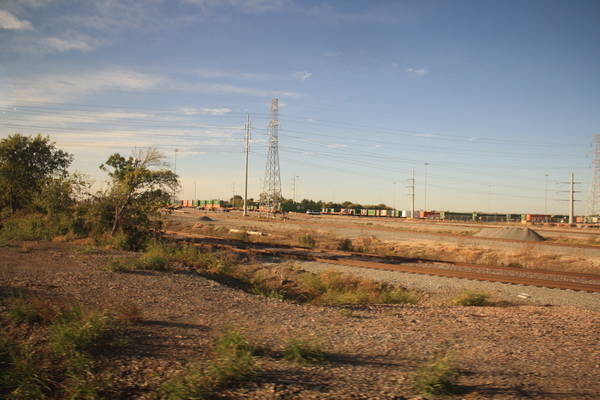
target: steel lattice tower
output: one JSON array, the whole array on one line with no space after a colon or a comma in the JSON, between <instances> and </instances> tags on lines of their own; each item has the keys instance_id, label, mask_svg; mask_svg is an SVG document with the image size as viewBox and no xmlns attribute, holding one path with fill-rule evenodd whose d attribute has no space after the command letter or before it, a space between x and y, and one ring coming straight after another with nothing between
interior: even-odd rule
<instances>
[{"instance_id":1,"label":"steel lattice tower","mask_svg":"<svg viewBox=\"0 0 600 400\"><path fill-rule=\"evenodd\" d=\"M261 206L273 212L280 211L280 203L282 198L278 145L279 124L278 115L278 98L273 98L271 108L272 118L268 126L269 136L269 142L268 147L267 160L263 185L263 192L261 196Z\"/></svg>"},{"instance_id":2,"label":"steel lattice tower","mask_svg":"<svg viewBox=\"0 0 600 400\"><path fill-rule=\"evenodd\" d=\"M593 178L590 190L588 202L588 215L593 216L598 216L600 213L600 134L593 135L593 157L594 157L592 162Z\"/></svg>"}]
</instances>

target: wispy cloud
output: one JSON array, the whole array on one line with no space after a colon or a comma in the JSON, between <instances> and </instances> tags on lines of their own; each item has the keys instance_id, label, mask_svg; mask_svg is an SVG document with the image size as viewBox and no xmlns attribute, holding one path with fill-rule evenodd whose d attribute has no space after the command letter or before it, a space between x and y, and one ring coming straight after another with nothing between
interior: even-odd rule
<instances>
[{"instance_id":1,"label":"wispy cloud","mask_svg":"<svg viewBox=\"0 0 600 400\"><path fill-rule=\"evenodd\" d=\"M199 69L194 72L200 77L207 79L224 78L247 79L262 79L267 77L260 74L245 72L240 72L220 70Z\"/></svg>"},{"instance_id":2,"label":"wispy cloud","mask_svg":"<svg viewBox=\"0 0 600 400\"><path fill-rule=\"evenodd\" d=\"M278 11L284 8L285 5L288 4L288 0L185 0L188 4L192 4L200 7L205 12L209 12L217 8L222 8L226 7L231 8L235 8L241 11L250 12L267 12Z\"/></svg>"},{"instance_id":3,"label":"wispy cloud","mask_svg":"<svg viewBox=\"0 0 600 400\"><path fill-rule=\"evenodd\" d=\"M421 78L427 75L428 74L428 70L425 68L417 68L409 67L411 68L407 68L406 71L409 75L410 76L414 78Z\"/></svg>"},{"instance_id":4,"label":"wispy cloud","mask_svg":"<svg viewBox=\"0 0 600 400\"><path fill-rule=\"evenodd\" d=\"M32 25L29 21L25 20L20 20L14 15L9 12L4 10L0 10L0 29L9 30L32 30L34 29Z\"/></svg>"},{"instance_id":5,"label":"wispy cloud","mask_svg":"<svg viewBox=\"0 0 600 400\"><path fill-rule=\"evenodd\" d=\"M326 57L337 57L343 54L341 51L326 51L322 54Z\"/></svg>"},{"instance_id":6,"label":"wispy cloud","mask_svg":"<svg viewBox=\"0 0 600 400\"><path fill-rule=\"evenodd\" d=\"M60 52L65 52L73 50L76 50L84 52L90 51L94 48L84 40L80 39L64 39L56 37L48 37L45 42L48 48Z\"/></svg>"},{"instance_id":7,"label":"wispy cloud","mask_svg":"<svg viewBox=\"0 0 600 400\"><path fill-rule=\"evenodd\" d=\"M298 80L304 81L309 80L312 76L313 75L311 72L305 71L298 71L293 74L293 77Z\"/></svg>"},{"instance_id":8,"label":"wispy cloud","mask_svg":"<svg viewBox=\"0 0 600 400\"><path fill-rule=\"evenodd\" d=\"M109 90L130 91L142 91L156 87L165 80L160 76L142 73L134 70L122 68L108 68L103 70L86 71L78 73L69 73L32 76L14 81L13 96L18 104L23 104L41 102L56 102L77 100L87 95L101 93Z\"/></svg>"},{"instance_id":9,"label":"wispy cloud","mask_svg":"<svg viewBox=\"0 0 600 400\"><path fill-rule=\"evenodd\" d=\"M233 111L229 108L203 108L199 109L191 107L183 107L182 112L186 115L208 115L221 116Z\"/></svg>"},{"instance_id":10,"label":"wispy cloud","mask_svg":"<svg viewBox=\"0 0 600 400\"><path fill-rule=\"evenodd\" d=\"M334 144L330 144L326 145L327 147L336 149L345 148L348 146L346 144L332 143Z\"/></svg>"}]
</instances>

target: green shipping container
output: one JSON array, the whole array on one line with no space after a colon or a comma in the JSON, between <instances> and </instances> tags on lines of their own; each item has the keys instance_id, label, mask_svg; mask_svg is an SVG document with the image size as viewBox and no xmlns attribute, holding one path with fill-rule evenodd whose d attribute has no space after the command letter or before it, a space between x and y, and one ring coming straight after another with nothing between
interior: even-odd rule
<instances>
[{"instance_id":1,"label":"green shipping container","mask_svg":"<svg viewBox=\"0 0 600 400\"><path fill-rule=\"evenodd\" d=\"M368 211L368 215L371 216L375 216L376 212L377 211L373 209L369 209Z\"/></svg>"}]
</instances>

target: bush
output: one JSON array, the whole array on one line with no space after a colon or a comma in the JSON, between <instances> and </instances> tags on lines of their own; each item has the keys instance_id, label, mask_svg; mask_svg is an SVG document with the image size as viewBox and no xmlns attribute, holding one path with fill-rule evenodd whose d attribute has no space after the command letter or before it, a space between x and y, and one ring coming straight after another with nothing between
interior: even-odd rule
<instances>
[{"instance_id":1,"label":"bush","mask_svg":"<svg viewBox=\"0 0 600 400\"><path fill-rule=\"evenodd\" d=\"M452 365L449 356L438 356L433 357L429 360L421 365L413 377L413 381L415 388L424 394L434 396L443 396L452 394L456 392L457 386L458 371Z\"/></svg>"},{"instance_id":2,"label":"bush","mask_svg":"<svg viewBox=\"0 0 600 400\"><path fill-rule=\"evenodd\" d=\"M353 251L353 244L351 239L346 238L339 241L337 249L343 251Z\"/></svg>"},{"instance_id":3,"label":"bush","mask_svg":"<svg viewBox=\"0 0 600 400\"><path fill-rule=\"evenodd\" d=\"M10 339L2 334L0 334L0 398L29 400L30 399L45 399L51 383L49 379L43 373L42 366L36 352Z\"/></svg>"},{"instance_id":4,"label":"bush","mask_svg":"<svg viewBox=\"0 0 600 400\"><path fill-rule=\"evenodd\" d=\"M371 303L386 304L415 304L417 300L414 294L405 290L391 286L390 285L369 280L363 280L354 276L336 271L326 271L318 274L305 274L302 284L302 287L314 302L322 304L367 304Z\"/></svg>"},{"instance_id":5,"label":"bush","mask_svg":"<svg viewBox=\"0 0 600 400\"><path fill-rule=\"evenodd\" d=\"M38 297L31 297L27 298L21 297L17 297L10 300L8 306L8 318L14 323L26 323L31 324L47 322L55 315L55 311L48 301Z\"/></svg>"},{"instance_id":6,"label":"bush","mask_svg":"<svg viewBox=\"0 0 600 400\"><path fill-rule=\"evenodd\" d=\"M57 215L50 217L39 214L28 214L26 215L19 215L9 218L2 222L0 233L0 241L17 240L21 241L38 240L50 240L55 237L75 232L75 219L67 215Z\"/></svg>"},{"instance_id":7,"label":"bush","mask_svg":"<svg viewBox=\"0 0 600 400\"><path fill-rule=\"evenodd\" d=\"M300 246L306 247L308 248L312 248L316 246L316 241L314 237L309 234L305 234L299 237L299 242Z\"/></svg>"},{"instance_id":8,"label":"bush","mask_svg":"<svg viewBox=\"0 0 600 400\"><path fill-rule=\"evenodd\" d=\"M451 304L455 305L466 306L485 306L490 304L489 299L490 295L486 293L470 291L464 291L452 300Z\"/></svg>"},{"instance_id":9,"label":"bush","mask_svg":"<svg viewBox=\"0 0 600 400\"><path fill-rule=\"evenodd\" d=\"M148 247L144 254L136 261L136 268L143 270L164 271L168 271L172 269L170 261L170 257L169 250L159 242L153 242Z\"/></svg>"},{"instance_id":10,"label":"bush","mask_svg":"<svg viewBox=\"0 0 600 400\"><path fill-rule=\"evenodd\" d=\"M240 333L229 328L216 340L214 345L215 357L203 368L197 362L189 365L186 372L166 382L160 387L159 392L162 398L171 400L188 399L210 399L214 397L218 390L239 382L257 373L256 363L252 354L253 348Z\"/></svg>"},{"instance_id":11,"label":"bush","mask_svg":"<svg viewBox=\"0 0 600 400\"><path fill-rule=\"evenodd\" d=\"M303 341L296 339L290 339L285 346L282 353L284 359L301 364L318 363L325 361L325 355L316 344Z\"/></svg>"},{"instance_id":12,"label":"bush","mask_svg":"<svg viewBox=\"0 0 600 400\"><path fill-rule=\"evenodd\" d=\"M115 272L124 272L130 270L130 268L121 260L117 259L113 257L109 257L106 262L104 266L104 269L108 271Z\"/></svg>"}]
</instances>

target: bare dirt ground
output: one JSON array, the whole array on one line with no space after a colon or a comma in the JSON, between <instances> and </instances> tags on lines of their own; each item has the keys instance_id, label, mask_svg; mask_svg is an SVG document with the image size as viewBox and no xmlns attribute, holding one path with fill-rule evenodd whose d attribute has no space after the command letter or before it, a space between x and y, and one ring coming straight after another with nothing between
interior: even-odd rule
<instances>
[{"instance_id":1,"label":"bare dirt ground","mask_svg":"<svg viewBox=\"0 0 600 400\"><path fill-rule=\"evenodd\" d=\"M301 305L250 294L185 271L159 272L136 271L118 273L102 270L108 256L120 253L109 250L97 252L63 243L43 243L0 247L0 289L3 296L12 288L20 288L43 296L75 298L83 302L101 305L132 302L143 310L143 321L134 327L135 339L127 349L112 356L113 383L126 398L152 399L159 384L180 371L188 359L206 359L211 340L223 327L230 326L240 329L256 344L267 349L279 349L287 339L293 337L316 341L328 355L328 363L302 366L270 357L268 351L259 358L262 371L254 380L228 389L218 395L223 398L280 399L400 399L418 396L410 381L417 365L440 348L448 348L460 371L461 393L456 398L484 399L595 399L600 398L600 313L571 307L515 306L506 307L410 306L369 306L348 308Z\"/></svg>"}]
</instances>

